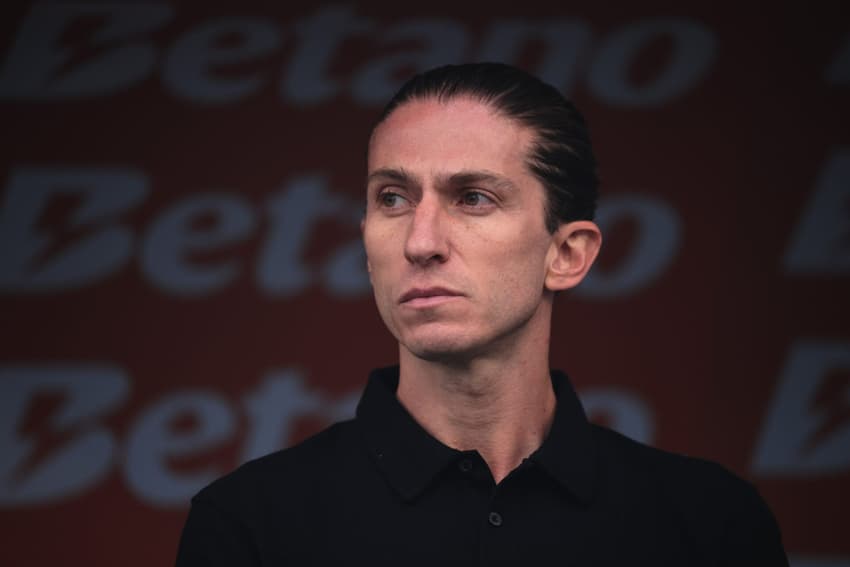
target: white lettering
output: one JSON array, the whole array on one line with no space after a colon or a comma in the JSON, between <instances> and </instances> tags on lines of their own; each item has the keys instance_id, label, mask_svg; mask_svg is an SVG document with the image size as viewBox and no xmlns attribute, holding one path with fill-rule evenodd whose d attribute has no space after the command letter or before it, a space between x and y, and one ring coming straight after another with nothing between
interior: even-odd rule
<instances>
[{"instance_id":1,"label":"white lettering","mask_svg":"<svg viewBox=\"0 0 850 567\"><path fill-rule=\"evenodd\" d=\"M258 390L245 398L245 407L251 419L252 427L244 449L243 460L249 460L282 448L291 443L293 422L300 417L317 413L322 409L324 401L319 395L305 387L303 378L297 371L287 370L269 375Z\"/></svg>"},{"instance_id":2,"label":"white lettering","mask_svg":"<svg viewBox=\"0 0 850 567\"><path fill-rule=\"evenodd\" d=\"M352 5L323 6L293 25L293 54L281 72L278 88L281 99L298 105L319 104L338 96L347 85L354 100L371 105L385 101L398 86L401 74L463 59L471 52L475 59L516 63L533 46L537 75L564 92L571 92L584 66L589 66L589 91L608 103L628 106L659 105L685 92L705 76L716 54L714 34L698 21L679 19L641 20L598 40L600 48L594 55L590 50L592 35L588 22L564 20L544 21L497 20L483 32L480 45L471 47L469 29L458 20L412 19L381 28L374 20L357 15ZM177 37L169 48L154 44L155 33L173 19L173 8L163 4L114 5L41 3L32 8L23 20L0 73L0 98L47 100L105 95L136 86L156 71L155 65L161 61L161 82L171 93L200 102L224 104L238 101L258 91L266 82L268 69L239 72L238 67L281 50L280 30L274 22L256 18L226 19L202 23ZM373 59L346 64L358 70L345 80L333 76L334 60L350 39L367 37L379 49L398 43L415 45L396 52L379 51ZM632 65L643 48L658 39L672 41L668 61L652 79L636 84L629 78ZM85 44L68 47L65 33L80 20L103 21ZM831 82L848 82L843 78L849 48L841 52L827 74Z\"/></svg>"},{"instance_id":3,"label":"white lettering","mask_svg":"<svg viewBox=\"0 0 850 567\"><path fill-rule=\"evenodd\" d=\"M215 74L217 67L247 61L279 48L280 40L277 29L269 23L254 19L229 19L205 24L186 34L174 44L164 64L163 81L178 94L201 102L214 103L225 103L239 99L258 90L263 82L262 78L256 74L248 76L236 77L231 75L223 76ZM223 46L224 40L238 38L238 43L229 42Z\"/></svg>"},{"instance_id":4,"label":"white lettering","mask_svg":"<svg viewBox=\"0 0 850 567\"><path fill-rule=\"evenodd\" d=\"M335 96L339 88L338 83L328 76L329 67L333 56L345 39L366 33L372 29L372 21L355 16L349 6L328 6L321 9L315 15L298 23L295 28L298 39L295 52L281 82L281 92L291 101L300 104L314 104L323 102Z\"/></svg>"},{"instance_id":5,"label":"white lettering","mask_svg":"<svg viewBox=\"0 0 850 567\"><path fill-rule=\"evenodd\" d=\"M271 231L261 252L257 270L258 284L262 290L272 295L282 296L296 294L312 284L314 275L310 267L305 264L301 256L315 224L320 218L345 215L346 199L328 192L326 180L321 176L306 176L297 178L290 183L285 190L270 200L268 209L272 224Z\"/></svg>"},{"instance_id":6,"label":"white lettering","mask_svg":"<svg viewBox=\"0 0 850 567\"><path fill-rule=\"evenodd\" d=\"M800 341L792 348L776 388L776 392L769 408L755 453L752 467L754 474L776 476L840 473L850 469L850 422L831 423L831 419L845 411L850 403L850 385L845 379L838 396L832 396L828 404L819 402L818 395L831 373L850 373L850 342Z\"/></svg>"},{"instance_id":7,"label":"white lettering","mask_svg":"<svg viewBox=\"0 0 850 567\"><path fill-rule=\"evenodd\" d=\"M532 40L542 40L546 46L545 54L536 67L535 75L565 93L572 92L580 62L586 57L591 38L591 30L585 22L562 21L540 22L499 21L494 24L483 41L476 59L480 61L497 61L516 64L524 47Z\"/></svg>"},{"instance_id":8,"label":"white lettering","mask_svg":"<svg viewBox=\"0 0 850 567\"><path fill-rule=\"evenodd\" d=\"M0 212L0 291L41 292L81 287L97 282L121 269L133 255L135 235L133 228L117 224L117 218L141 202L148 191L148 179L134 170L113 170L108 168L68 169L43 167L14 170ZM324 175L312 174L294 178L266 204L270 230L261 246L255 269L256 284L264 293L279 297L297 295L320 280L331 294L345 299L369 293L370 288L360 237L340 245L318 265L310 265L303 256L317 223L328 218L356 227L362 214L362 206L342 193L330 192ZM161 213L143 235L139 248L141 273L162 291L182 295L206 295L223 290L242 272L237 259L202 260L201 256L254 236L259 214L240 196L225 194L201 194L184 200ZM657 279L672 260L678 248L680 225L676 212L661 200L635 194L604 199L599 209L599 223L606 231L619 222L630 220L637 222L637 235L624 261L606 271L595 268L577 292L587 297L610 297L638 291ZM53 202L64 197L74 205L64 222L47 225L42 220Z\"/></svg>"},{"instance_id":9,"label":"white lettering","mask_svg":"<svg viewBox=\"0 0 850 567\"><path fill-rule=\"evenodd\" d=\"M353 298L370 293L371 285L366 267L367 261L361 238L357 239L342 246L335 251L328 260L324 270L325 284L331 294L343 298Z\"/></svg>"},{"instance_id":10,"label":"white lettering","mask_svg":"<svg viewBox=\"0 0 850 567\"><path fill-rule=\"evenodd\" d=\"M850 557L841 557L828 555L816 556L793 554L789 556L789 562L791 567L850 567Z\"/></svg>"},{"instance_id":11,"label":"white lettering","mask_svg":"<svg viewBox=\"0 0 850 567\"><path fill-rule=\"evenodd\" d=\"M238 267L235 260L203 265L191 262L189 252L209 251L229 243L233 243L246 238L254 228L256 219L252 209L240 198L228 195L206 195L188 199L161 215L150 229L144 241L141 258L143 271L151 281L165 290L175 293L194 295L208 294L221 289L232 281L237 275ZM212 221L212 226L202 227L197 225L205 221Z\"/></svg>"},{"instance_id":12,"label":"white lettering","mask_svg":"<svg viewBox=\"0 0 850 567\"><path fill-rule=\"evenodd\" d=\"M153 71L157 56L155 47L149 40L126 41L161 28L172 17L172 9L166 4L133 5L109 4L65 4L44 2L36 4L24 19L0 74L0 98L52 100L112 93L139 83ZM90 48L95 48L97 54L65 71L59 73L68 62L79 55L60 42L61 36L75 20L85 16L98 18L106 16L106 21L93 36Z\"/></svg>"},{"instance_id":13,"label":"white lettering","mask_svg":"<svg viewBox=\"0 0 850 567\"><path fill-rule=\"evenodd\" d=\"M824 275L843 275L850 274L850 216L847 212L850 207L850 147L835 151L822 169L813 194L795 230L784 259L785 268L788 273L795 274Z\"/></svg>"},{"instance_id":14,"label":"white lettering","mask_svg":"<svg viewBox=\"0 0 850 567\"><path fill-rule=\"evenodd\" d=\"M636 221L639 229L630 253L616 269L606 274L597 269L592 270L587 276L584 283L576 289L576 293L585 297L613 297L635 292L644 288L661 275L671 262L677 251L680 239L681 227L677 213L666 203L648 196L632 195L623 195L604 199L600 204L597 220L604 233L617 222L628 219Z\"/></svg>"},{"instance_id":15,"label":"white lettering","mask_svg":"<svg viewBox=\"0 0 850 567\"><path fill-rule=\"evenodd\" d=\"M134 235L130 228L109 221L141 202L147 193L147 180L140 172L127 169L102 169L20 168L12 173L7 190L5 202L0 210L0 291L49 291L80 287L93 283L120 268L130 257ZM74 210L66 224L60 228L66 232L88 230L58 252L44 259L44 255L60 239L37 226L50 201L60 196L69 196L83 201Z\"/></svg>"},{"instance_id":16,"label":"white lettering","mask_svg":"<svg viewBox=\"0 0 850 567\"><path fill-rule=\"evenodd\" d=\"M405 22L392 27L381 35L382 43L414 41L425 48L389 55L368 64L355 76L352 85L352 96L356 101L366 104L379 104L390 99L405 80L399 77L400 72L421 72L433 67L458 61L462 58L466 44L466 32L460 24L446 20L418 20Z\"/></svg>"},{"instance_id":17,"label":"white lettering","mask_svg":"<svg viewBox=\"0 0 850 567\"><path fill-rule=\"evenodd\" d=\"M128 485L139 497L151 504L162 506L185 504L196 491L225 472L210 467L190 472L178 472L169 467L168 462L170 458L194 455L207 451L227 440L233 435L236 427L236 417L225 399L203 391L181 393L162 400L139 417L127 440L125 472ZM194 426L190 432L175 432L175 422L182 418L192 420Z\"/></svg>"},{"instance_id":18,"label":"white lettering","mask_svg":"<svg viewBox=\"0 0 850 567\"><path fill-rule=\"evenodd\" d=\"M42 505L76 494L104 480L115 464L121 466L127 485L140 500L154 506L183 506L195 492L225 472L212 466L180 467L180 459L208 454L212 457L226 443L234 440L240 416L233 401L202 390L169 393L141 412L131 424L122 451L111 431L99 426L96 421L125 402L130 387L123 371L102 365L20 366L0 367L0 497L0 506ZM301 372L291 369L272 370L257 388L242 399L248 426L239 461L245 461L290 446L295 440L295 427L300 418L319 418L328 424L352 418L361 393L357 389L337 398L311 387ZM579 394L590 418L600 420L638 441L651 443L654 431L651 411L639 397L627 391L610 388L585 391ZM65 401L46 423L51 428L37 438L20 429L29 421L32 403L40 395L61 395ZM51 450L46 459L28 464L39 442ZM50 435L74 436L54 451L48 440ZM123 462L115 463L115 456L123 453Z\"/></svg>"},{"instance_id":19,"label":"white lettering","mask_svg":"<svg viewBox=\"0 0 850 567\"><path fill-rule=\"evenodd\" d=\"M112 433L94 422L124 401L128 393L128 380L121 370L106 366L88 365L7 366L0 368L0 480L0 505L34 505L53 501L81 492L102 480L111 468L116 441ZM48 419L49 428L42 436L73 436L32 467L22 470L42 439L35 439L30 435L20 437L20 431L34 398L44 394L62 396L63 403Z\"/></svg>"},{"instance_id":20,"label":"white lettering","mask_svg":"<svg viewBox=\"0 0 850 567\"><path fill-rule=\"evenodd\" d=\"M637 441L648 444L652 443L654 435L654 427L651 410L640 398L629 392L612 388L598 388L580 392L580 398L590 421L602 421L607 426Z\"/></svg>"},{"instance_id":21,"label":"white lettering","mask_svg":"<svg viewBox=\"0 0 850 567\"><path fill-rule=\"evenodd\" d=\"M844 38L843 44L836 55L834 60L830 64L826 70L825 79L828 84L837 85L850 85L850 34L847 34Z\"/></svg>"},{"instance_id":22,"label":"white lettering","mask_svg":"<svg viewBox=\"0 0 850 567\"><path fill-rule=\"evenodd\" d=\"M716 48L714 35L699 22L677 19L659 19L639 22L629 26L606 39L594 57L588 80L590 91L609 103L627 106L643 106L664 104L694 86L705 73L713 61ZM629 68L639 51L650 42L662 38L673 39L672 51L666 68L652 80L640 85L633 85L629 79Z\"/></svg>"}]
</instances>

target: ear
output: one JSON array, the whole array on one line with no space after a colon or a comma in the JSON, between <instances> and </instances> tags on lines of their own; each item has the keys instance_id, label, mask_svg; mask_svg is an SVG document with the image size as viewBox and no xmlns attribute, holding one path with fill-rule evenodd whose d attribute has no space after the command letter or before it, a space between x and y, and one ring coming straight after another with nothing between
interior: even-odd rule
<instances>
[{"instance_id":1,"label":"ear","mask_svg":"<svg viewBox=\"0 0 850 567\"><path fill-rule=\"evenodd\" d=\"M581 220L562 224L552 236L552 242L547 257L546 273L544 282L547 289L551 291L567 290L574 287L582 281L596 258L600 249L602 240L601 232L596 224L590 221Z\"/></svg>"}]
</instances>

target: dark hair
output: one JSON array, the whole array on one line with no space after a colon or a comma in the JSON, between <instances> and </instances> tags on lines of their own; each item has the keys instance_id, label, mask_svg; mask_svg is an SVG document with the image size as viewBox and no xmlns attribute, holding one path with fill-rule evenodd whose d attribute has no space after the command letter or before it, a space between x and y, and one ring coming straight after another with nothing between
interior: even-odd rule
<instances>
[{"instance_id":1,"label":"dark hair","mask_svg":"<svg viewBox=\"0 0 850 567\"><path fill-rule=\"evenodd\" d=\"M381 114L378 124L382 122L397 108L407 102L432 98L445 102L456 97L471 97L491 106L499 113L532 129L536 134L527 165L547 191L545 216L546 228L553 233L560 224L581 219L592 220L595 214L598 182L595 160L586 123L579 111L554 87L515 67L499 63L474 63L470 64L442 66L417 75L407 81L388 103Z\"/></svg>"}]
</instances>

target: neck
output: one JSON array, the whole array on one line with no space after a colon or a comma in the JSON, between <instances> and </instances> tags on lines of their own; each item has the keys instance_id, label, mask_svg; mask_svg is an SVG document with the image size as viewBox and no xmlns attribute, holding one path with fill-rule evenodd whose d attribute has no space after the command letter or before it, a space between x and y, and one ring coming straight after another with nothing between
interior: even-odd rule
<instances>
[{"instance_id":1,"label":"neck","mask_svg":"<svg viewBox=\"0 0 850 567\"><path fill-rule=\"evenodd\" d=\"M430 434L446 445L459 450L477 450L487 464L495 481L499 482L542 444L552 423L556 403L548 367L548 335L535 343L533 356L509 355L478 357L471 361L448 363L421 360L401 346L398 398L415 420Z\"/></svg>"}]
</instances>

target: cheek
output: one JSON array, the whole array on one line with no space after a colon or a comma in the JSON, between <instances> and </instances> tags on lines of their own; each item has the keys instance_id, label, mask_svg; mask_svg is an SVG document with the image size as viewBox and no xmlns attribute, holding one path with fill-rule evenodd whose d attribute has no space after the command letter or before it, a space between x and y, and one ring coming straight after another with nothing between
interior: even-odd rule
<instances>
[{"instance_id":1,"label":"cheek","mask_svg":"<svg viewBox=\"0 0 850 567\"><path fill-rule=\"evenodd\" d=\"M503 241L497 248L500 252L499 257L493 261L493 265L508 267L501 271L501 275L516 285L522 286L542 284L545 271L546 256L549 241L548 237L534 235L534 237L518 238Z\"/></svg>"},{"instance_id":2,"label":"cheek","mask_svg":"<svg viewBox=\"0 0 850 567\"><path fill-rule=\"evenodd\" d=\"M363 243L366 255L367 268L371 275L375 271L379 271L387 256L387 246L388 238L379 231L373 228L365 228L362 233L363 239Z\"/></svg>"},{"instance_id":3,"label":"cheek","mask_svg":"<svg viewBox=\"0 0 850 567\"><path fill-rule=\"evenodd\" d=\"M489 314L494 322L518 316L525 317L529 311L534 309L542 294L544 279L540 268L542 260L538 250L527 246L510 245L506 243L502 253L489 258L486 266L482 266L488 274L485 293L488 298L486 302Z\"/></svg>"},{"instance_id":4,"label":"cheek","mask_svg":"<svg viewBox=\"0 0 850 567\"><path fill-rule=\"evenodd\" d=\"M389 235L383 235L376 231L365 231L363 240L369 277L376 299L379 305L385 300L385 296L392 295L393 277L392 273L398 262L393 260L399 253L395 248L394 239Z\"/></svg>"}]
</instances>

